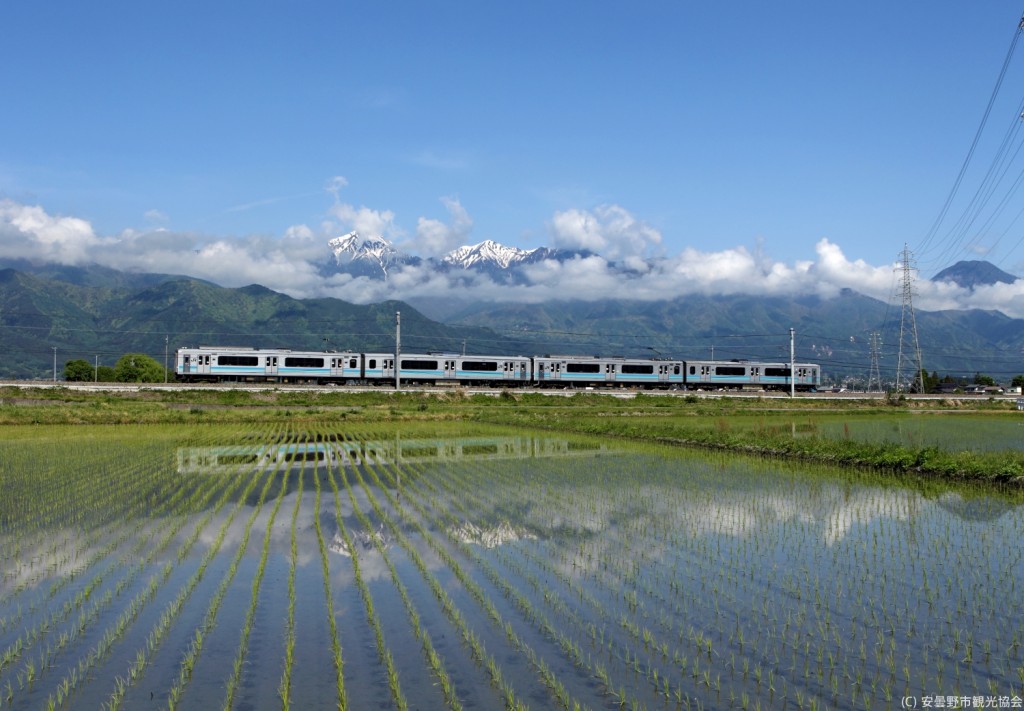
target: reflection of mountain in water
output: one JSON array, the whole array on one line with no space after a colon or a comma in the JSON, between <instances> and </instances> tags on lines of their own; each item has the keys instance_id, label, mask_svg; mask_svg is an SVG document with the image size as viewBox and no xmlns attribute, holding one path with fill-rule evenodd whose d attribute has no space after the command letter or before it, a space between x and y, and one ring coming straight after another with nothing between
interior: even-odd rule
<instances>
[{"instance_id":1,"label":"reflection of mountain in water","mask_svg":"<svg viewBox=\"0 0 1024 711\"><path fill-rule=\"evenodd\" d=\"M992 497L966 498L956 492L945 492L936 499L938 505L962 519L967 521L986 522L993 522L1014 508L1009 502Z\"/></svg>"},{"instance_id":2,"label":"reflection of mountain in water","mask_svg":"<svg viewBox=\"0 0 1024 711\"><path fill-rule=\"evenodd\" d=\"M480 545L487 548L491 548L511 542L526 539L535 540L536 536L523 529L516 529L507 522L502 522L492 528L482 528L469 521L465 521L457 526L453 526L448 529L449 535L465 543Z\"/></svg>"},{"instance_id":3,"label":"reflection of mountain in water","mask_svg":"<svg viewBox=\"0 0 1024 711\"><path fill-rule=\"evenodd\" d=\"M391 545L391 537L385 534L382 523L377 530L373 532L351 530L349 534L353 545L362 551L369 551L379 546L387 550ZM333 552L351 558L351 551L340 531L336 531L332 539L328 544L328 548Z\"/></svg>"}]
</instances>

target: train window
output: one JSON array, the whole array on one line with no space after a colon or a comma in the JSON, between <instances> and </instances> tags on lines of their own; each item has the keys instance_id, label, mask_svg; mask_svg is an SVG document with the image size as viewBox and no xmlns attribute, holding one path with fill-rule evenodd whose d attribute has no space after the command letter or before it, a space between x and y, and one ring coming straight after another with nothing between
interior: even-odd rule
<instances>
[{"instance_id":1,"label":"train window","mask_svg":"<svg viewBox=\"0 0 1024 711\"><path fill-rule=\"evenodd\" d=\"M352 368L356 368L358 367L358 363L356 358L351 358L349 362L349 367Z\"/></svg>"},{"instance_id":2,"label":"train window","mask_svg":"<svg viewBox=\"0 0 1024 711\"><path fill-rule=\"evenodd\" d=\"M410 359L401 361L401 368L408 370L438 370L438 361L434 360L418 360Z\"/></svg>"},{"instance_id":3,"label":"train window","mask_svg":"<svg viewBox=\"0 0 1024 711\"><path fill-rule=\"evenodd\" d=\"M772 377L789 377L791 373L790 368L774 367L765 367L765 375Z\"/></svg>"},{"instance_id":4,"label":"train window","mask_svg":"<svg viewBox=\"0 0 1024 711\"><path fill-rule=\"evenodd\" d=\"M300 357L296 356L290 356L285 358L285 367L323 368L324 366L325 358L320 358Z\"/></svg>"},{"instance_id":5,"label":"train window","mask_svg":"<svg viewBox=\"0 0 1024 711\"><path fill-rule=\"evenodd\" d=\"M673 371L675 375L680 375L681 373L681 366L677 363L674 367Z\"/></svg>"},{"instance_id":6,"label":"train window","mask_svg":"<svg viewBox=\"0 0 1024 711\"><path fill-rule=\"evenodd\" d=\"M210 355L206 355L205 358L205 365L210 365L211 360L211 356Z\"/></svg>"},{"instance_id":7,"label":"train window","mask_svg":"<svg viewBox=\"0 0 1024 711\"><path fill-rule=\"evenodd\" d=\"M377 360L375 359L369 359L367 365L368 369L373 369L377 368Z\"/></svg>"},{"instance_id":8,"label":"train window","mask_svg":"<svg viewBox=\"0 0 1024 711\"><path fill-rule=\"evenodd\" d=\"M600 363L588 363L570 362L566 364L566 372L571 373L600 373Z\"/></svg>"},{"instance_id":9,"label":"train window","mask_svg":"<svg viewBox=\"0 0 1024 711\"><path fill-rule=\"evenodd\" d=\"M716 375L737 376L743 376L747 373L745 367L739 366L717 366L715 371Z\"/></svg>"},{"instance_id":10,"label":"train window","mask_svg":"<svg viewBox=\"0 0 1024 711\"><path fill-rule=\"evenodd\" d=\"M495 361L462 361L462 369L466 371L487 372L497 372L498 368L498 363ZM505 362L505 369L506 371L508 366Z\"/></svg>"},{"instance_id":11,"label":"train window","mask_svg":"<svg viewBox=\"0 0 1024 711\"><path fill-rule=\"evenodd\" d=\"M690 366L689 367L689 374L691 375L695 375L696 371L696 367L692 365Z\"/></svg>"},{"instance_id":12,"label":"train window","mask_svg":"<svg viewBox=\"0 0 1024 711\"><path fill-rule=\"evenodd\" d=\"M218 364L226 366L257 366L259 362L258 356L244 356L222 355L218 357Z\"/></svg>"},{"instance_id":13,"label":"train window","mask_svg":"<svg viewBox=\"0 0 1024 711\"><path fill-rule=\"evenodd\" d=\"M623 364L620 371L625 374L653 374L654 370L653 365L627 364Z\"/></svg>"}]
</instances>

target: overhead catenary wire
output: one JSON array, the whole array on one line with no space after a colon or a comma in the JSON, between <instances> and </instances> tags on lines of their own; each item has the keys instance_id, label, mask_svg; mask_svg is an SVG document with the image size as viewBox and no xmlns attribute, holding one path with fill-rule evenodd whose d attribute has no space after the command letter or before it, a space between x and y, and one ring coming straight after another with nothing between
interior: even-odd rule
<instances>
[{"instance_id":1,"label":"overhead catenary wire","mask_svg":"<svg viewBox=\"0 0 1024 711\"><path fill-rule=\"evenodd\" d=\"M971 143L952 186L930 228L921 242L914 250L919 255L928 254L933 247L932 243L938 233L958 194L986 128L1009 68L1019 40L1024 31L1024 11L1021 16L1009 45L999 73ZM1005 140L992 165L1000 161L999 157L1008 149ZM979 187L971 203L975 203L983 188ZM952 241L952 236L947 236L946 251ZM1016 116L1020 117L1020 110Z\"/></svg>"}]
</instances>

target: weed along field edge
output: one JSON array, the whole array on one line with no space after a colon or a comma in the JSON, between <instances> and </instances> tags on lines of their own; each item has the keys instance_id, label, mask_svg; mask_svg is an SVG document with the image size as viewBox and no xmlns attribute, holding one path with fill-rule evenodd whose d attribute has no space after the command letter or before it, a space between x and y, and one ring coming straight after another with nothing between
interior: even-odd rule
<instances>
[{"instance_id":1,"label":"weed along field edge","mask_svg":"<svg viewBox=\"0 0 1024 711\"><path fill-rule=\"evenodd\" d=\"M865 405L844 411L793 403L642 397L627 401L595 395L561 398L289 393L119 396L60 393L20 403L4 391L0 448L0 571L0 704L15 708L293 708L646 708L884 708L953 697L1019 703L1024 691L1024 563L1019 542L1024 531L1024 495L1009 467L1020 460L1013 412L961 407L893 411ZM852 451L904 453L913 460L876 464ZM956 461L957 472L933 469L939 461Z\"/></svg>"}]
</instances>

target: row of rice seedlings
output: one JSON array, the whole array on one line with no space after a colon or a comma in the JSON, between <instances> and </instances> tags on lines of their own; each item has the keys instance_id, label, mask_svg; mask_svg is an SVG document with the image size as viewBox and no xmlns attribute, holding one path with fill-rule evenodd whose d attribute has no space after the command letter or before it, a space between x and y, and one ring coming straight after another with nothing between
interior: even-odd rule
<instances>
[{"instance_id":1,"label":"row of rice seedlings","mask_svg":"<svg viewBox=\"0 0 1024 711\"><path fill-rule=\"evenodd\" d=\"M124 683L117 685L106 706L110 711L114 711L120 707L129 688L142 677L147 663L157 651L185 603L202 580L213 559L219 554L221 546L234 519L243 508L250 493L255 490L260 478L253 475L231 510L224 518L217 533L195 571L179 589L177 594L166 606L159 619L145 638L145 647L139 647L124 679ZM196 658L202 650L202 634L194 634L190 656ZM178 687L172 686L172 693ZM172 698L173 702L177 702L178 698Z\"/></svg>"},{"instance_id":2,"label":"row of rice seedlings","mask_svg":"<svg viewBox=\"0 0 1024 711\"><path fill-rule=\"evenodd\" d=\"M91 672L109 653L116 643L124 638L127 632L144 607L156 597L158 591L174 570L175 565L174 561L167 561L160 570L151 576L145 588L137 593L128 603L116 620L105 629L97 644L93 647L65 674L64 678L73 678L80 683L88 678ZM211 509L197 522L189 536L179 546L176 557L179 562L187 555L208 523L225 505L242 482L242 477L236 477L234 482L222 490L221 494ZM220 488L217 482L211 485L212 492ZM71 683L70 691L74 692L75 684ZM171 541L173 536L169 535L166 540ZM64 686L62 680L57 686Z\"/></svg>"},{"instance_id":3,"label":"row of rice seedlings","mask_svg":"<svg viewBox=\"0 0 1024 711\"><path fill-rule=\"evenodd\" d=\"M508 572L504 574L490 567L481 556L481 566L492 581L546 636L556 641L564 654L578 668L599 680L609 694L616 696L623 703L642 703L623 683L617 684L607 667L583 655L581 644L583 637L593 625L568 607L556 591L540 583L532 573L504 558ZM461 496L451 498L451 504L466 516L472 511L487 511L492 505L485 498L502 500L503 494L493 486L472 487L469 481L452 479L453 491L463 492ZM533 604L528 597L511 583L512 579L524 581L540 593L546 607L561 618L557 624L550 621ZM441 475L429 483L438 483L457 468L447 468ZM655 691L669 697L668 684L656 686ZM596 607L587 617L604 615L603 609L593 601ZM581 636L575 639L566 632L575 627ZM677 687L675 697L681 702L685 697ZM558 574L565 584L569 587L568 577ZM625 651L626 660L630 654L628 646ZM654 678L656 685L658 677L655 669ZM473 476L474 480L479 481L480 476ZM606 650L611 654L611 644Z\"/></svg>"},{"instance_id":4,"label":"row of rice seedlings","mask_svg":"<svg viewBox=\"0 0 1024 711\"><path fill-rule=\"evenodd\" d=\"M193 672L202 652L203 641L216 624L217 616L229 588L246 553L252 529L261 511L267 496L274 481L274 477L265 472L259 472L259 476L265 478L259 497L247 521L234 558L211 599L201 625L194 630L193 637L180 663L178 676L168 694L168 711L178 708L183 694L192 677Z\"/></svg>"},{"instance_id":5,"label":"row of rice seedlings","mask_svg":"<svg viewBox=\"0 0 1024 711\"><path fill-rule=\"evenodd\" d=\"M26 513L8 545L0 547L4 552L11 551L2 564L6 577L22 578L22 582L9 588L0 599L0 609L10 605L15 595L34 589L36 583L48 575L56 579L49 592L51 597L74 578L78 552L93 546L98 538L110 531L109 522L121 520L142 492L147 492L159 485L159 469L156 458L148 460L151 464L141 471L126 464L120 468L112 467L107 459L100 459L99 452L77 448L74 453L76 462L71 474L65 466L58 471L39 476L38 463L24 462L22 471L4 472L4 476L27 476L40 483L40 490L34 495L42 501L56 493L41 486L43 481L73 477L93 486L80 486L69 492L63 492L80 510L100 512L90 517L89 525L83 525L68 518L43 522ZM49 443L45 452L51 457L65 457L71 454L66 446L56 447ZM102 470L107 476L104 486L95 483L104 479L95 475ZM23 562L19 559L24 549L29 560ZM57 552L58 540L64 547L64 553ZM75 543L73 551L66 550L69 541ZM65 535L54 535L55 530L65 530Z\"/></svg>"},{"instance_id":6,"label":"row of rice seedlings","mask_svg":"<svg viewBox=\"0 0 1024 711\"><path fill-rule=\"evenodd\" d=\"M135 501L135 492L143 492L157 485L154 481L155 467L143 472L133 472L139 462L119 461L116 454L111 452L109 437L98 440L74 441L73 466L68 466L72 444L65 444L65 430L54 436L59 445L54 447L52 440L33 448L22 445L31 459L20 463L14 471L5 471L5 482L10 481L13 490L21 489L21 503L24 509L12 519L17 521L13 544L3 546L4 553L14 550L10 555L19 556L22 545L38 549L40 545L28 543L32 537L50 548L50 555L55 555L54 546L60 537L53 534L55 530L75 528L77 533L62 538L77 545L91 541L90 529L96 529L104 522L115 520ZM9 558L4 561L5 578L15 574L22 567ZM11 516L11 502L0 501L0 516ZM94 476L100 470L110 473L110 479ZM61 503L61 507L54 507L48 502L55 499ZM48 466L52 470L41 475L40 468ZM74 553L66 553L63 560L70 561ZM155 462L158 458L154 456L142 460ZM48 509L49 516L40 509Z\"/></svg>"},{"instance_id":7,"label":"row of rice seedlings","mask_svg":"<svg viewBox=\"0 0 1024 711\"><path fill-rule=\"evenodd\" d=\"M157 552L153 550L146 560L139 564L116 584L113 589L113 595L109 589L88 611L80 611L79 615L69 627L58 633L54 633L57 638L57 645L48 645L41 657L41 669L49 669L53 666L55 658L72 644L85 632L87 628L111 602L115 596L120 594L141 571L145 568ZM158 548L162 549L171 540L183 521L172 528L165 536ZM135 551L122 556L123 561ZM5 657L11 653L9 649L4 652Z\"/></svg>"},{"instance_id":8,"label":"row of rice seedlings","mask_svg":"<svg viewBox=\"0 0 1024 711\"><path fill-rule=\"evenodd\" d=\"M390 517L382 517L382 519L407 553L437 599L445 615L455 627L463 644L469 648L473 661L486 669L492 685L500 694L508 711L521 711L527 708L519 698L510 683L506 681L496 660L487 650L484 644L468 625L459 609L455 605L448 593L429 569L420 554ZM333 477L329 480L335 489L336 502L338 493ZM421 526L418 531L423 535L427 535ZM340 518L340 508L336 511Z\"/></svg>"},{"instance_id":9,"label":"row of rice seedlings","mask_svg":"<svg viewBox=\"0 0 1024 711\"><path fill-rule=\"evenodd\" d=\"M321 565L327 617L329 627L331 648L331 655L336 681L336 708L340 711L346 711L348 706L344 680L344 664L331 587L328 552L319 517L322 489L319 476L315 476L314 525ZM329 474L331 477L333 482L333 474Z\"/></svg>"},{"instance_id":10,"label":"row of rice seedlings","mask_svg":"<svg viewBox=\"0 0 1024 711\"><path fill-rule=\"evenodd\" d=\"M787 596L794 598L799 600L802 596L805 599L812 599L808 585L809 584L805 582L803 586L803 591L791 582L787 582L785 577L782 579L783 589L787 591ZM827 598L826 596L824 605L821 605L820 602L815 602L816 609L823 607L827 608ZM890 655L886 654L885 664L887 666L892 664ZM816 591L815 592L814 598L820 598L821 594ZM878 621L870 623L875 626L878 626ZM790 638L791 639L795 638L796 633L793 633ZM792 644L792 641L787 641L787 644ZM885 570L883 567L883 577L885 574ZM883 614L885 614L885 610L883 608ZM887 602L886 607L890 604ZM891 635L887 630L887 634ZM880 619L883 617L880 614ZM818 648L820 652L821 647Z\"/></svg>"},{"instance_id":11,"label":"row of rice seedlings","mask_svg":"<svg viewBox=\"0 0 1024 711\"><path fill-rule=\"evenodd\" d=\"M654 690L660 694L667 696L669 695L669 689L665 675L661 676L661 684L658 684L659 679L658 668L652 665L648 664L647 669L648 676L656 686ZM557 593L551 590L545 590L544 599L549 605L554 612L565 613L568 608L563 604L555 604ZM638 642L640 638L639 628L635 623L629 623L624 625L628 629L636 631L634 636ZM645 630L645 647L649 647L651 642L651 634L649 630ZM663 651L663 657L667 659L667 643L662 642L660 646ZM631 660L629 646L625 644L625 657L627 662ZM639 655L634 652L632 656L632 662L635 669ZM710 676L705 674L704 679L706 687L710 687ZM476 507L479 510L487 510L487 505L483 505ZM466 490L466 486L457 486L458 490L462 491ZM675 693L677 697L681 695L678 687ZM546 487L536 487L537 490L543 489L547 491ZM581 621L577 621L577 626L583 625ZM492 491L494 487L488 487L488 491ZM598 676L604 676L603 672L599 672ZM562 579L567 581L567 577L563 576ZM518 486L522 486L522 482L519 482ZM495 496L501 497L500 493ZM703 644L700 649L703 651ZM699 634L696 638L700 639ZM710 653L710 649L706 650ZM592 624L590 629L593 629Z\"/></svg>"},{"instance_id":12,"label":"row of rice seedlings","mask_svg":"<svg viewBox=\"0 0 1024 711\"><path fill-rule=\"evenodd\" d=\"M359 555L354 542L345 526L340 507L340 495L332 479L332 486L334 490L336 518L340 533L349 552L353 568L354 579L364 605L367 620L374 633L376 647L380 661L385 667L391 696L398 708L403 710L408 709L408 702L402 692L392 655L385 642L379 619L374 607L371 593L362 576L359 563ZM340 470L344 480L344 469Z\"/></svg>"},{"instance_id":13,"label":"row of rice seedlings","mask_svg":"<svg viewBox=\"0 0 1024 711\"><path fill-rule=\"evenodd\" d=\"M561 680L556 677L544 659L514 631L514 627L503 618L488 595L451 555L445 547L429 536L419 522L413 521L413 525L419 529L424 539L444 561L472 596L481 606L497 629L503 632L511 643L524 654L558 704L567 709L580 703L569 694ZM400 503L392 499L390 493L383 487L374 468L364 464L366 471L373 478L396 511L402 510ZM430 514L413 499L408 500L426 520L431 520ZM449 534L449 539L458 549L460 542ZM440 525L441 530L447 530L444 525ZM472 552L462 548L463 553ZM397 488L397 475L394 480Z\"/></svg>"},{"instance_id":14,"label":"row of rice seedlings","mask_svg":"<svg viewBox=\"0 0 1024 711\"><path fill-rule=\"evenodd\" d=\"M231 673L226 682L225 698L222 707L223 711L229 711L233 706L241 679L243 668L249 649L249 639L254 625L258 602L266 567L274 522L283 501L287 486L288 472L286 468L280 475L280 488L266 526L259 562L251 584L250 602L242 628L238 648L234 658ZM270 480L276 480L281 469L280 462L271 474Z\"/></svg>"},{"instance_id":15,"label":"row of rice seedlings","mask_svg":"<svg viewBox=\"0 0 1024 711\"><path fill-rule=\"evenodd\" d=\"M290 532L290 566L288 580L288 591L289 599L287 612L284 666L282 677L277 690L282 703L282 710L287 711L291 705L291 677L296 640L295 629L295 606L296 602L295 581L296 568L298 556L296 536L297 519L303 495L303 487L304 477L301 468L298 468L298 487L296 500L291 519Z\"/></svg>"},{"instance_id":16,"label":"row of rice seedlings","mask_svg":"<svg viewBox=\"0 0 1024 711\"><path fill-rule=\"evenodd\" d=\"M34 526L40 540L55 539L54 530L75 528L71 536L76 542L76 551L87 550L103 538L123 531L123 521L139 509L140 501L166 495L165 489L169 484L161 471L161 463L166 460L166 449L157 447L150 455L131 460L112 457L113 444L124 444L123 437L112 442L103 440L102 454L93 446L83 448L79 442L55 446L48 441L45 454L50 457L74 459L74 467L65 467L51 478L67 478L73 476L78 480L92 485L87 492L85 486L76 487L67 497L77 505L76 513L88 512L87 520L79 516L59 521L51 521L45 528L36 520L22 521L17 533L18 544L25 539ZM78 569L88 569L79 563L56 577L50 589L50 596L75 579ZM13 595L32 589L23 583L9 589L0 600L0 609L11 604ZM27 475L31 481L40 482L48 478L38 476L38 468L26 462L23 472L11 472L15 477ZM9 564L4 566L5 577L17 575L20 564ZM49 495L45 489L35 493L41 499ZM5 546L0 547L4 550L15 546Z\"/></svg>"},{"instance_id":17,"label":"row of rice seedlings","mask_svg":"<svg viewBox=\"0 0 1024 711\"><path fill-rule=\"evenodd\" d=\"M60 608L52 611L49 619L25 631L17 640L0 652L0 672L18 657L20 653L31 648L32 644L41 640L49 629L56 630L57 625L68 619L72 613L78 612L109 575L124 565L125 561L137 555L147 544L159 529L152 530L150 536L138 536L143 528L147 526L149 520L139 517L132 528L122 527L122 533L111 540L91 558L83 570L89 570L98 562L105 559L126 540L135 540L134 546L119 558L111 561L103 570L98 571L78 590L73 599L66 599ZM57 651L82 631L82 625L78 624L71 629L70 633L66 631L61 634ZM172 508L186 491L182 489L163 503L155 513ZM54 589L58 586L59 580L51 588L48 600L54 593ZM164 526L169 526L174 522L169 520ZM68 582L70 576L62 579Z\"/></svg>"},{"instance_id":18,"label":"row of rice seedlings","mask_svg":"<svg viewBox=\"0 0 1024 711\"><path fill-rule=\"evenodd\" d=\"M387 567L392 581L399 593L413 629L414 635L420 643L432 673L441 687L445 702L452 711L460 711L463 707L457 696L454 685L444 666L443 661L435 649L428 632L422 627L419 615L409 596L406 586L402 582L390 557L387 553L380 536L372 536L373 544ZM342 474L353 507L353 511L365 530L372 530L372 524L363 511L359 507L354 494L346 478ZM365 483L360 480L369 501L383 522L385 517Z\"/></svg>"}]
</instances>

